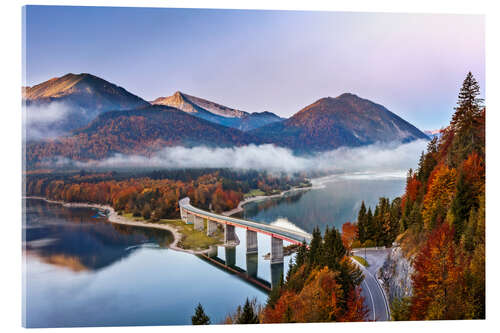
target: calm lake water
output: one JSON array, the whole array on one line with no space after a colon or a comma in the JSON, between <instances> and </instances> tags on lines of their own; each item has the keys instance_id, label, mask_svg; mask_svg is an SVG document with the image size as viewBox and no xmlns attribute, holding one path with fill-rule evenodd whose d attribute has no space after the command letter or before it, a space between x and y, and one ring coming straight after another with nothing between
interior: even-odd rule
<instances>
[{"instance_id":1,"label":"calm lake water","mask_svg":"<svg viewBox=\"0 0 500 333\"><path fill-rule=\"evenodd\" d=\"M334 226L340 230L344 222L351 221L356 221L358 212L363 200L367 206L371 206L373 210L381 195L392 199L403 194L406 182L405 178L397 174L360 174L356 175L340 175L328 177L320 180L313 181L313 186L317 188L312 190L290 192L282 197L253 202L244 205L244 212L240 215L247 219L267 223L299 228L311 233L315 226L319 226L322 231L328 226Z\"/></svg>"},{"instance_id":2,"label":"calm lake water","mask_svg":"<svg viewBox=\"0 0 500 333\"><path fill-rule=\"evenodd\" d=\"M24 279L26 312L25 321L27 327L98 326L189 324L196 305L201 302L214 323L219 323L240 304L244 304L246 297L255 298L263 304L267 298L266 293L238 277L191 254L171 250L166 247L173 240L170 232L112 224L97 215L95 210L84 208L69 208L32 199L26 200L25 251ZM258 277L270 281L271 271L269 261L263 259L261 255L268 252L270 240L260 239L257 273ZM232 253L237 266L246 269L246 250L239 245ZM218 248L219 255L224 259L225 253L224 248ZM238 231L241 241L245 245L244 232Z\"/></svg>"},{"instance_id":3,"label":"calm lake water","mask_svg":"<svg viewBox=\"0 0 500 333\"><path fill-rule=\"evenodd\" d=\"M40 200L28 199L26 203L26 219L24 227L25 263L24 267L25 323L28 327L156 325L190 324L195 307L200 301L213 323L219 323L249 296L265 304L267 293L248 281L201 257L167 249L173 238L170 232L144 228L124 226L110 223L95 210L86 208L70 208ZM377 177L371 176L337 176L316 184L317 189L292 193L284 197L245 205L244 216L253 220L296 227L310 232L316 224L323 229L329 224L340 228L343 222L354 220L362 200L373 207L381 194L391 198L402 195L405 179L387 176ZM278 280L281 274L286 274L291 257L287 256L283 265L272 265L262 256L270 251L270 237L258 233L259 255L246 255L245 230L236 228L241 244L235 248L218 247L210 254L222 263L226 262L256 280L269 284Z\"/></svg>"}]
</instances>

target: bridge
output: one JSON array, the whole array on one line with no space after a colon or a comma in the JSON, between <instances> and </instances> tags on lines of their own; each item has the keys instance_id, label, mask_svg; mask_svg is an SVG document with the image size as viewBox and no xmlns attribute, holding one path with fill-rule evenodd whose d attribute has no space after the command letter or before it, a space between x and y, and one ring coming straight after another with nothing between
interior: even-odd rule
<instances>
[{"instance_id":1,"label":"bridge","mask_svg":"<svg viewBox=\"0 0 500 333\"><path fill-rule=\"evenodd\" d=\"M187 196L179 201L180 214L183 221L189 224L194 224L194 228L203 232L206 223L207 229L207 235L212 235L217 229L217 225L222 225L224 229L224 241L226 246L238 240L235 231L235 227L246 229L246 248L247 254L252 253L257 253L258 249L257 232L271 236L271 264L276 263L283 263L283 240L295 244L300 244L304 241L308 244L313 236L304 232L281 227L254 222L213 213L195 207L190 204L190 200Z\"/></svg>"}]
</instances>

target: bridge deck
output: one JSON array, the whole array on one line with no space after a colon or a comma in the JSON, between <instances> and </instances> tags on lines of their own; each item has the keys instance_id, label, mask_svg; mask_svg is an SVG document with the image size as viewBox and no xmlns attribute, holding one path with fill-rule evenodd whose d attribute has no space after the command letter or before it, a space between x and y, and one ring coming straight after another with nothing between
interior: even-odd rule
<instances>
[{"instance_id":1,"label":"bridge deck","mask_svg":"<svg viewBox=\"0 0 500 333\"><path fill-rule=\"evenodd\" d=\"M206 218L219 223L232 225L265 234L296 244L300 244L305 240L307 244L312 239L312 235L307 233L271 225L235 218L205 211L190 205L189 198L185 198L179 201L179 205L188 212L199 217Z\"/></svg>"}]
</instances>

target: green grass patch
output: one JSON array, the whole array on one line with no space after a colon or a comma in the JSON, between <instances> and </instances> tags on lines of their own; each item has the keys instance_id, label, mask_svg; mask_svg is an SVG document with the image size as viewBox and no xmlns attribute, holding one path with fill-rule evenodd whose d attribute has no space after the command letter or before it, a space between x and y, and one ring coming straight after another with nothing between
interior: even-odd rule
<instances>
[{"instance_id":1,"label":"green grass patch","mask_svg":"<svg viewBox=\"0 0 500 333\"><path fill-rule=\"evenodd\" d=\"M136 221L143 221L143 222L145 221L143 217L142 216L136 217L134 217L132 213L123 213L122 216L129 219Z\"/></svg>"},{"instance_id":2,"label":"green grass patch","mask_svg":"<svg viewBox=\"0 0 500 333\"><path fill-rule=\"evenodd\" d=\"M245 194L244 195L245 200L247 198L258 196L262 196L266 193L259 189L254 189L249 192Z\"/></svg>"},{"instance_id":3,"label":"green grass patch","mask_svg":"<svg viewBox=\"0 0 500 333\"><path fill-rule=\"evenodd\" d=\"M361 264L366 267L369 267L370 266L368 262L362 257L354 255L353 254L353 258Z\"/></svg>"},{"instance_id":4,"label":"green grass patch","mask_svg":"<svg viewBox=\"0 0 500 333\"><path fill-rule=\"evenodd\" d=\"M123 213L122 216L131 220L149 223L167 224L172 226L182 235L182 239L179 241L178 246L184 249L197 250L204 250L213 245L217 245L223 243L224 233L222 228L217 228L217 231L211 236L207 236L206 232L207 228L206 221L205 222L205 226L203 231L194 230L194 224L187 224L180 219L161 219L157 222L153 222L149 220L145 220L142 216L138 217L134 217L132 213Z\"/></svg>"},{"instance_id":5,"label":"green grass patch","mask_svg":"<svg viewBox=\"0 0 500 333\"><path fill-rule=\"evenodd\" d=\"M199 231L194 229L194 224L187 224L183 221L179 219L172 220L168 219L161 219L158 223L171 225L175 227L178 232L182 234L182 239L179 241L178 246L185 249L198 250L202 250L207 249L211 246L216 245L223 243L224 233L222 229L218 228L216 232L211 236L207 236L206 231L207 226L205 221L205 227L203 231Z\"/></svg>"}]
</instances>

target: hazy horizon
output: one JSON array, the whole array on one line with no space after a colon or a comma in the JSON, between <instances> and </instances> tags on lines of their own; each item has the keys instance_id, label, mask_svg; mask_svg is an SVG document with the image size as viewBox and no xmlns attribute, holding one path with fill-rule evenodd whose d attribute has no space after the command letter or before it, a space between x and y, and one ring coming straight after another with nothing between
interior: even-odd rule
<instances>
[{"instance_id":1,"label":"hazy horizon","mask_svg":"<svg viewBox=\"0 0 500 333\"><path fill-rule=\"evenodd\" d=\"M287 118L320 98L349 92L383 105L422 130L441 128L447 124L453 112L459 89L467 72L472 71L479 83L484 98L484 17L479 15L352 13L340 12L142 8L101 7L26 6L26 84L30 86L67 73L90 73L116 84L148 101L180 91L248 112L270 111Z\"/></svg>"}]
</instances>

